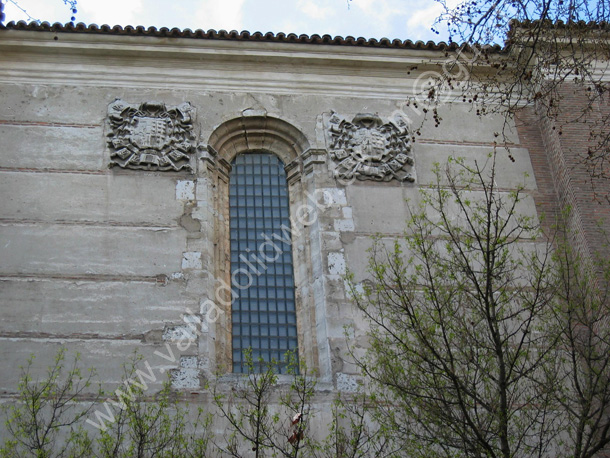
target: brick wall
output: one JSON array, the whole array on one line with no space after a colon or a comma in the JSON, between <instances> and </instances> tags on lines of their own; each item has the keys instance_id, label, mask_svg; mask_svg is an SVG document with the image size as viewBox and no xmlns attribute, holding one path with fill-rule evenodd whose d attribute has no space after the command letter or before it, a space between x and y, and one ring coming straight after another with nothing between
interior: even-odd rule
<instances>
[{"instance_id":1,"label":"brick wall","mask_svg":"<svg viewBox=\"0 0 610 458\"><path fill-rule=\"evenodd\" d=\"M601 103L590 104L586 92L580 87L570 84L564 84L559 93L560 110L558 116L550 117L531 108L523 109L517 116L517 128L522 145L529 149L538 189L534 196L537 205L542 214L546 215L547 228L551 226L559 214L559 209L570 209L567 225L572 234L574 244L584 256L600 255L608 256L610 252L603 232L610 233L610 203L608 199L610 192L610 179L592 177L590 165L586 161L588 149L596 144L590 135L592 126L610 112L610 105Z\"/></svg>"}]
</instances>

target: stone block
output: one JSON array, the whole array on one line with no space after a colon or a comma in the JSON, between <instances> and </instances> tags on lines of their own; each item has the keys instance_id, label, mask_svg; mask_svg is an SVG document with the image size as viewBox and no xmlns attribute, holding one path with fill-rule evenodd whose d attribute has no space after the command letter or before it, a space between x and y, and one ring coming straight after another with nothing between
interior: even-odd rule
<instances>
[{"instance_id":1,"label":"stone block","mask_svg":"<svg viewBox=\"0 0 610 458\"><path fill-rule=\"evenodd\" d=\"M195 269L202 270L202 252L184 252L182 260L182 269Z\"/></svg>"},{"instance_id":2,"label":"stone block","mask_svg":"<svg viewBox=\"0 0 610 458\"><path fill-rule=\"evenodd\" d=\"M194 310L198 309L198 298L185 293L183 283L171 281L164 285L151 281L87 281L44 279L25 279L0 277L0 302L3 312L0 322L0 332L13 334L26 333L32 334L67 335L73 334L106 336L110 337L144 335L154 330L162 331L166 323L180 323L188 308Z\"/></svg>"},{"instance_id":3,"label":"stone block","mask_svg":"<svg viewBox=\"0 0 610 458\"><path fill-rule=\"evenodd\" d=\"M324 196L320 199L320 204L324 207L328 207L336 205L347 205L346 194L345 190L338 188L326 188L320 190L316 195Z\"/></svg>"},{"instance_id":4,"label":"stone block","mask_svg":"<svg viewBox=\"0 0 610 458\"><path fill-rule=\"evenodd\" d=\"M354 281L358 283L370 277L368 270L369 260L371 254L370 250L373 245L373 239L369 236L362 235L355 237L353 242L345 247L345 261L347 268L354 276ZM384 246L391 251L394 240L397 238L388 236L381 240Z\"/></svg>"},{"instance_id":5,"label":"stone block","mask_svg":"<svg viewBox=\"0 0 610 458\"><path fill-rule=\"evenodd\" d=\"M476 162L482 168L488 162L488 170L492 160L488 157L493 151L493 147L475 146L466 146L426 143L416 143L414 147L415 167L417 174L417 185L435 185L437 180L433 171L435 162L441 166L441 183L447 183L446 177L443 171L449 157L458 158L463 158L467 166L474 166ZM496 185L502 188L513 188L522 187L528 190L536 190L536 185L533 170L528 151L523 148L512 148L508 151L498 146L496 156ZM514 162L509 158L509 151L513 158ZM458 166L453 169L459 170Z\"/></svg>"},{"instance_id":6,"label":"stone block","mask_svg":"<svg viewBox=\"0 0 610 458\"><path fill-rule=\"evenodd\" d=\"M354 242L345 248L345 261L348 269L354 276L354 283L359 283L366 279L372 278L368 268L369 260L372 254L371 249L373 245L373 239L369 237L360 236L355 238ZM525 239L521 241L517 241L509 246L510 251L509 255L518 262L523 261L524 265L527 264L527 257L537 254L541 258L547 255L547 244L544 242ZM377 259L382 263L387 261L387 256L393 252L395 241L398 239L403 259L407 260L410 256L410 251L405 242L399 238L389 236L384 238L379 241L377 253ZM447 252L444 239L436 242L439 256L447 256ZM406 275L414 273L414 264L406 264ZM522 276L521 281L526 282L528 276ZM476 262L473 260L472 265L476 267ZM515 280L519 279L515 276Z\"/></svg>"},{"instance_id":7,"label":"stone block","mask_svg":"<svg viewBox=\"0 0 610 458\"><path fill-rule=\"evenodd\" d=\"M346 272L346 266L344 254L340 252L332 252L328 254L328 270L331 275L344 275Z\"/></svg>"},{"instance_id":8,"label":"stone block","mask_svg":"<svg viewBox=\"0 0 610 458\"><path fill-rule=\"evenodd\" d=\"M354 393L358 392L361 388L362 384L359 377L353 375L342 373L337 373L336 378L337 376L336 383L338 392L349 393Z\"/></svg>"},{"instance_id":9,"label":"stone block","mask_svg":"<svg viewBox=\"0 0 610 458\"><path fill-rule=\"evenodd\" d=\"M182 255L185 247L185 233L182 229L137 227L118 227L67 225L0 225L0 273L71 275L136 275L153 276L180 271Z\"/></svg>"},{"instance_id":10,"label":"stone block","mask_svg":"<svg viewBox=\"0 0 610 458\"><path fill-rule=\"evenodd\" d=\"M23 367L32 354L36 356L30 372L33 379L38 380L45 376L48 366L52 365L55 356L62 347L66 349L66 362L71 363L76 353L80 354L80 365L85 375L89 369L96 370L96 381L101 381L105 392L111 392L123 385L127 378L123 366L129 363L137 353L143 360L137 365L144 373L153 375L155 381L145 380L152 392L160 390L163 383L168 379L170 371L180 367L180 357L185 352L179 350L177 345L163 344L143 344L138 341L92 339L88 340L68 339L8 339L0 338L0 356L7 369L0 374L0 391L15 392ZM92 394L98 388L95 384L90 387ZM193 351L197 347L193 344L191 349L185 351Z\"/></svg>"},{"instance_id":11,"label":"stone block","mask_svg":"<svg viewBox=\"0 0 610 458\"><path fill-rule=\"evenodd\" d=\"M183 203L175 201L174 194L175 178L167 176L139 175L94 175L67 173L44 173L0 172L0 195L4 196L0 204L0 215L4 218L20 220L114 222L140 224L144 223L166 226L175 226L183 211Z\"/></svg>"},{"instance_id":12,"label":"stone block","mask_svg":"<svg viewBox=\"0 0 610 458\"><path fill-rule=\"evenodd\" d=\"M454 142L484 142L492 144L495 142L504 143L503 134L508 142L519 144L517 133L513 122L505 123L507 118L499 113L491 113L481 117L477 115L471 104L465 103L447 103L438 108L439 115L442 119L439 126L435 128L435 124L429 112L427 121L423 125L421 138L443 140Z\"/></svg>"},{"instance_id":13,"label":"stone block","mask_svg":"<svg viewBox=\"0 0 610 458\"><path fill-rule=\"evenodd\" d=\"M87 128L36 126L0 125L0 138L2 138L2 154L0 154L0 167L17 168L75 170L107 170L105 147L105 140L102 127Z\"/></svg>"},{"instance_id":14,"label":"stone block","mask_svg":"<svg viewBox=\"0 0 610 458\"><path fill-rule=\"evenodd\" d=\"M411 212L419 212L422 195L420 189L413 187L367 186L351 186L348 190L348 197L354 213L355 231L359 233L402 235L407 229L407 221ZM530 194L523 192L515 209L515 215L530 217L537 221L537 212L534 200ZM483 191L469 191L466 197L474 205L478 202L483 202L485 197ZM448 213L454 222L459 220L457 203L456 205L452 198L448 201ZM440 214L435 210L427 206L426 210L431 221L440 222ZM498 192L499 197L506 202L512 201L508 192ZM421 190L427 192L425 188Z\"/></svg>"},{"instance_id":15,"label":"stone block","mask_svg":"<svg viewBox=\"0 0 610 458\"><path fill-rule=\"evenodd\" d=\"M400 233L404 230L407 214L405 200L405 190L402 186L361 184L348 187L347 192L349 204L352 208L354 223L356 232L378 233Z\"/></svg>"},{"instance_id":16,"label":"stone block","mask_svg":"<svg viewBox=\"0 0 610 458\"><path fill-rule=\"evenodd\" d=\"M4 100L0 108L0 119L10 120L75 124L96 124L101 125L106 114L108 104L121 95L124 90L114 87L98 87L86 85L76 86L41 84L11 84L9 85L0 85L0 99Z\"/></svg>"},{"instance_id":17,"label":"stone block","mask_svg":"<svg viewBox=\"0 0 610 458\"><path fill-rule=\"evenodd\" d=\"M176 200L195 200L195 182L190 180L178 180L176 184Z\"/></svg>"},{"instance_id":18,"label":"stone block","mask_svg":"<svg viewBox=\"0 0 610 458\"><path fill-rule=\"evenodd\" d=\"M355 229L355 227L353 219L336 219L334 222L334 227L335 231L340 232L353 232Z\"/></svg>"},{"instance_id":19,"label":"stone block","mask_svg":"<svg viewBox=\"0 0 610 458\"><path fill-rule=\"evenodd\" d=\"M509 219L507 212L513 203L513 197L507 192L498 192L495 197L500 203L500 209L499 218L506 223L504 230L505 235L519 226L529 228L533 226L533 230L518 231L519 238L528 239L539 236L535 228L538 223L537 209L533 197L526 193L522 193ZM461 196L463 205L467 208L466 212L462 211L459 204L452 197L447 200L445 212L451 225L468 228L472 222L466 218L466 213L470 216L475 211L480 214L485 214L487 204L485 195L483 191L464 191ZM431 231L431 235L444 235L440 228L441 224L441 216L436 209L426 206L424 208L428 219L434 226ZM418 212L422 210L413 203L410 207L410 211ZM405 225L404 232L409 233ZM518 235L514 232L513 236Z\"/></svg>"}]
</instances>

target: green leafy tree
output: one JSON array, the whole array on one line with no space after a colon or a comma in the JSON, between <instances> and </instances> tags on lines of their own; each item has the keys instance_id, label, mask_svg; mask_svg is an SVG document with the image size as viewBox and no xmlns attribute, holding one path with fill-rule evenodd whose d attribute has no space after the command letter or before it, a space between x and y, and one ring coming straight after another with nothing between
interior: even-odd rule
<instances>
[{"instance_id":1,"label":"green leafy tree","mask_svg":"<svg viewBox=\"0 0 610 458\"><path fill-rule=\"evenodd\" d=\"M546 330L548 338L560 337L556 355L556 364L546 381L555 385L553 393L561 409L566 440L567 456L578 458L593 457L601 451L607 451L610 441L610 346L610 259L599 257L593 260L584 257L575 249L568 233L561 231L554 256L556 261L558 276L557 302L554 325Z\"/></svg>"},{"instance_id":2,"label":"green leafy tree","mask_svg":"<svg viewBox=\"0 0 610 458\"><path fill-rule=\"evenodd\" d=\"M352 395L343 397L339 396L331 406L332 419L329 426L329 432L326 438L318 444L314 451L313 455L318 458L362 458L372 456L379 457L396 456L400 448L392 439L392 433L388 434L374 418L375 409L371 407L377 402L375 396L368 396L362 392L358 392Z\"/></svg>"},{"instance_id":3,"label":"green leafy tree","mask_svg":"<svg viewBox=\"0 0 610 458\"><path fill-rule=\"evenodd\" d=\"M138 372L138 366L142 361L142 356L135 354L124 366L124 386L115 391L117 398L118 412L106 428L101 430L96 440L96 456L103 458L133 457L142 458L165 457L206 457L210 438L209 429L211 416L200 409L194 422L189 419L190 411L186 405L179 403L176 393L172 391L170 380L165 380L160 390L152 395L147 393L148 387Z\"/></svg>"},{"instance_id":4,"label":"green leafy tree","mask_svg":"<svg viewBox=\"0 0 610 458\"><path fill-rule=\"evenodd\" d=\"M250 351L245 353L247 372L229 392L220 390L217 381L213 391L217 408L222 418L228 423L230 433L225 439L225 445L221 446L225 452L235 457L242 456L245 451L251 451L256 458L269 455L295 458L306 454L312 446L312 439L308 437L309 426L313 416L311 400L315 393L316 380L303 364L299 365L295 353L287 352L286 357L287 372L290 379L288 386L278 382L278 365L276 361L266 362L261 359L255 364Z\"/></svg>"},{"instance_id":5,"label":"green leafy tree","mask_svg":"<svg viewBox=\"0 0 610 458\"><path fill-rule=\"evenodd\" d=\"M17 400L3 407L6 418L5 426L9 436L0 449L0 456L9 458L17 456L26 457L47 458L69 456L87 456L89 449L89 442L85 433L80 426L81 421L92 410L92 404L76 402L91 394L92 379L95 373L91 370L84 374L79 367L79 355L76 355L70 364L66 366L66 351L62 348L56 355L53 365L48 368L46 377L40 380L35 380L33 374L34 355L29 358L20 378Z\"/></svg>"},{"instance_id":6,"label":"green leafy tree","mask_svg":"<svg viewBox=\"0 0 610 458\"><path fill-rule=\"evenodd\" d=\"M337 457L393 456L389 439L372 419L370 398L360 394L333 402L328 435L324 441L316 441L310 427L315 416L313 399L316 394L316 377L290 353L281 367L288 372L279 380L277 363L254 362L249 354L247 359L249 371L230 390L222 378L216 381L212 394L218 413L214 427L228 426L222 436L212 435L213 415L200 407L196 412L180 400L180 393L173 390L168 379L153 393L146 380L155 381L150 366L145 373L140 367L147 364L136 352L124 366L123 383L105 402L105 415L97 417L99 423L91 422L92 410L101 406L102 389L92 390L95 371L82 375L77 356L70 366L65 364L65 350L61 349L45 377L39 380L33 378L33 357L29 361L22 375L17 399L4 407L8 435L0 447L0 456L48 458L54 457L143 458L202 458L208 456L230 456ZM85 424L96 425L97 430L85 429Z\"/></svg>"},{"instance_id":7,"label":"green leafy tree","mask_svg":"<svg viewBox=\"0 0 610 458\"><path fill-rule=\"evenodd\" d=\"M65 359L66 350L61 348L44 378L35 381L33 377L33 357L28 360L19 384L18 399L5 407L7 436L0 448L0 456L9 458L20 457L53 458L57 457L142 458L165 457L208 457L210 416L201 410L193 422L188 407L179 403L167 380L155 395L146 394L147 386L138 380L137 365L142 359L136 354L125 367L125 390L116 390L120 395L115 402L119 408L116 416L101 429L97 435L93 435L82 426L101 398L102 390L91 391L95 371L90 370L85 377L79 367L79 356L66 368Z\"/></svg>"},{"instance_id":8,"label":"green leafy tree","mask_svg":"<svg viewBox=\"0 0 610 458\"><path fill-rule=\"evenodd\" d=\"M553 359L555 345L542 331L547 329L554 298L554 279L549 244L537 242L540 232L536 218L521 214L522 189L506 192L497 189L494 153L485 164L467 165L465 161L455 160L444 169L436 168L436 185L422 192L420 206L412 210L404 239L389 245L379 238L372 248L370 260L371 279L361 288L352 282L352 292L356 304L370 322L368 355L358 363L379 392L376 419L402 442L408 456L487 456L496 457L541 456L551 453L560 427L558 417L553 415L553 387L542 382Z\"/></svg>"}]
</instances>

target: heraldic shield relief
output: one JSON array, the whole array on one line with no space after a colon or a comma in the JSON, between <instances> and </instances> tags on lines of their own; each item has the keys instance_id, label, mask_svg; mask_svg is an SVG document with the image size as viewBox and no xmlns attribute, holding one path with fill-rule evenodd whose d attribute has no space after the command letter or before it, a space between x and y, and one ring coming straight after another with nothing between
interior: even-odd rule
<instances>
[{"instance_id":1,"label":"heraldic shield relief","mask_svg":"<svg viewBox=\"0 0 610 458\"><path fill-rule=\"evenodd\" d=\"M328 139L331 156L337 163L334 173L335 177L350 180L356 178L362 180L389 181L393 179L412 182L414 178L411 170L414 162L411 154L411 142L406 123L401 119L393 119L385 124L377 114L357 114L350 123L333 112L328 120Z\"/></svg>"},{"instance_id":2,"label":"heraldic shield relief","mask_svg":"<svg viewBox=\"0 0 610 458\"><path fill-rule=\"evenodd\" d=\"M191 170L189 156L196 148L193 142L193 124L194 108L187 102L177 106L168 107L164 104L159 102L148 102L136 105L117 99L108 106L108 121L112 131L108 135L108 144L112 148L110 166L117 165L124 168L149 170L153 171L182 170Z\"/></svg>"}]
</instances>

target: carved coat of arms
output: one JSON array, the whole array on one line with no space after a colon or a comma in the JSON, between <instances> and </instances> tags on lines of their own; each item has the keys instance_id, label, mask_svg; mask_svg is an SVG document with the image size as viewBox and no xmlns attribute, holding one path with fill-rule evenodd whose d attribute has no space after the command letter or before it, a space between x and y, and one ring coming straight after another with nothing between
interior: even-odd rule
<instances>
[{"instance_id":1,"label":"carved coat of arms","mask_svg":"<svg viewBox=\"0 0 610 458\"><path fill-rule=\"evenodd\" d=\"M111 157L110 166L118 165L123 168L164 171L171 170L178 171L183 169L191 170L189 154L195 151L193 127L194 108L187 102L177 106L168 107L160 102L147 102L140 104L130 104L118 98L108 106L108 120L111 130L108 136L108 143L111 148Z\"/></svg>"},{"instance_id":2,"label":"carved coat of arms","mask_svg":"<svg viewBox=\"0 0 610 458\"><path fill-rule=\"evenodd\" d=\"M336 177L349 180L355 178L362 180L389 181L395 179L402 181L415 181L411 169L414 162L411 154L411 142L406 123L401 119L393 119L385 124L376 114L357 114L350 123L333 112L328 121L328 139L331 156L337 164L334 173Z\"/></svg>"}]
</instances>

